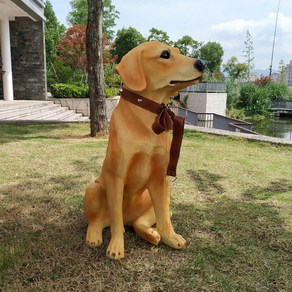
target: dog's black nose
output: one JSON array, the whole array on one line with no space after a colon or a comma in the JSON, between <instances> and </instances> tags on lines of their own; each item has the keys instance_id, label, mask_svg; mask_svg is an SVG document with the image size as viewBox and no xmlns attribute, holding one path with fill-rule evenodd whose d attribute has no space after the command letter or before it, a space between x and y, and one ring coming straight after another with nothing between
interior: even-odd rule
<instances>
[{"instance_id":1,"label":"dog's black nose","mask_svg":"<svg viewBox=\"0 0 292 292\"><path fill-rule=\"evenodd\" d=\"M200 59L198 59L196 60L194 65L197 70L201 72L203 72L205 68L206 64L204 63L206 62Z\"/></svg>"}]
</instances>

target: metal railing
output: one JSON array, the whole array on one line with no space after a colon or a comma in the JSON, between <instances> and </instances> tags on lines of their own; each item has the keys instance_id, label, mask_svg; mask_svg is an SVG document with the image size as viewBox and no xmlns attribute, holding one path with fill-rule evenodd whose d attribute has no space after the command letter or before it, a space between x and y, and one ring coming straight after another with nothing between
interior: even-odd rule
<instances>
[{"instance_id":1,"label":"metal railing","mask_svg":"<svg viewBox=\"0 0 292 292\"><path fill-rule=\"evenodd\" d=\"M292 110L292 101L273 101L271 107L271 109L283 109Z\"/></svg>"},{"instance_id":2,"label":"metal railing","mask_svg":"<svg viewBox=\"0 0 292 292\"><path fill-rule=\"evenodd\" d=\"M204 81L198 84L192 85L186 88L181 90L181 92L195 92L214 93L225 93L226 91L226 84L222 82L204 82Z\"/></svg>"},{"instance_id":3,"label":"metal railing","mask_svg":"<svg viewBox=\"0 0 292 292\"><path fill-rule=\"evenodd\" d=\"M190 125L218 129L252 134L258 134L252 131L252 123L250 123L235 119L227 117L214 113L198 113L179 107L173 107L172 109L174 113L185 118L185 122Z\"/></svg>"}]
</instances>

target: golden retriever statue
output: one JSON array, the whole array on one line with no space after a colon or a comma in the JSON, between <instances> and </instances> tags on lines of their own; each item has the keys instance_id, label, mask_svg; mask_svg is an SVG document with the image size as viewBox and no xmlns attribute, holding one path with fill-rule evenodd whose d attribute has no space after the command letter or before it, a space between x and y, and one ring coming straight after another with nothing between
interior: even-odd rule
<instances>
[{"instance_id":1,"label":"golden retriever statue","mask_svg":"<svg viewBox=\"0 0 292 292\"><path fill-rule=\"evenodd\" d=\"M111 239L106 252L107 256L113 259L119 259L124 257L124 225L132 226L138 235L156 246L160 241L169 246L176 249L181 249L187 246L186 240L174 231L170 218L170 194L166 171L170 157L169 153L172 137L166 130L158 135L152 130L152 125L157 115L130 102L122 98L113 112L110 123L108 147L100 175L86 190L84 200L84 213L88 223L86 242L91 247L100 246L102 242L102 230L110 225ZM124 56L116 68L124 84L124 90L138 96L137 100L138 104L144 97L158 104L168 104L170 97L176 95L178 90L201 81L204 68L204 62L180 54L178 49L156 41L142 43ZM156 228L152 227L156 224Z\"/></svg>"}]
</instances>

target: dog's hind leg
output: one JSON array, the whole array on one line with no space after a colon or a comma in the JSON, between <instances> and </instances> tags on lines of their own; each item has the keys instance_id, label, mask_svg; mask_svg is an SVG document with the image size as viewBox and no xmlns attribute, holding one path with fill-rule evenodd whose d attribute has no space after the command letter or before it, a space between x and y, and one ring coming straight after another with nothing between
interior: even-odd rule
<instances>
[{"instance_id":1,"label":"dog's hind leg","mask_svg":"<svg viewBox=\"0 0 292 292\"><path fill-rule=\"evenodd\" d=\"M152 227L156 222L155 214L153 206L152 206L133 222L133 227L137 234L147 241L154 245L158 245L159 242L161 238L158 232L153 228Z\"/></svg>"},{"instance_id":2,"label":"dog's hind leg","mask_svg":"<svg viewBox=\"0 0 292 292\"><path fill-rule=\"evenodd\" d=\"M84 202L84 214L88 222L88 227L86 237L86 241L87 245L93 247L100 246L102 243L102 229L110 225L110 220L108 211L108 207L105 192L105 190L101 184L97 181L90 184L87 188L85 193Z\"/></svg>"}]
</instances>

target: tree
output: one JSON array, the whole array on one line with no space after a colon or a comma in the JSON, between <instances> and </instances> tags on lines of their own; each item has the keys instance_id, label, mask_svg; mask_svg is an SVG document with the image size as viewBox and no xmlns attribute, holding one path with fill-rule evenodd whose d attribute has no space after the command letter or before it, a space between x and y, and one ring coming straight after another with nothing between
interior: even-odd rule
<instances>
[{"instance_id":1,"label":"tree","mask_svg":"<svg viewBox=\"0 0 292 292\"><path fill-rule=\"evenodd\" d=\"M57 47L58 48L59 58L61 59L68 65L75 70L78 69L82 71L85 77L87 76L86 47L86 25L75 25L66 30L64 36L60 40Z\"/></svg>"},{"instance_id":2,"label":"tree","mask_svg":"<svg viewBox=\"0 0 292 292\"><path fill-rule=\"evenodd\" d=\"M260 115L264 115L268 114L268 110L270 107L270 100L268 97L266 89L265 91L265 86L260 86L254 83L243 83L240 87L240 96L237 102L236 107L243 110L244 111L246 116L255 117L253 116Z\"/></svg>"},{"instance_id":3,"label":"tree","mask_svg":"<svg viewBox=\"0 0 292 292\"><path fill-rule=\"evenodd\" d=\"M198 58L200 54L200 48L202 45L202 43L195 40L190 36L186 35L181 38L174 43L174 46L178 48L182 54L188 56L196 58Z\"/></svg>"},{"instance_id":4,"label":"tree","mask_svg":"<svg viewBox=\"0 0 292 292\"><path fill-rule=\"evenodd\" d=\"M46 58L47 64L50 64L56 57L56 45L60 36L65 30L65 26L59 23L53 10L52 3L51 5L50 1L46 1L44 10L44 14L46 19L45 26L45 34L46 54Z\"/></svg>"},{"instance_id":5,"label":"tree","mask_svg":"<svg viewBox=\"0 0 292 292\"><path fill-rule=\"evenodd\" d=\"M48 76L52 76L57 77L56 74L55 66L57 55L57 50L56 46L59 39L62 34L65 30L65 26L59 23L53 10L52 3L51 5L50 1L46 1L44 10L44 14L46 19L45 24L45 44L46 54L47 74ZM52 79L48 77L47 79L48 85L49 86Z\"/></svg>"},{"instance_id":6,"label":"tree","mask_svg":"<svg viewBox=\"0 0 292 292\"><path fill-rule=\"evenodd\" d=\"M234 56L228 60L226 64L223 65L223 71L227 73L228 75L228 79L226 80L227 102L227 109L230 110L234 105L234 103L239 96L239 86L238 81L246 76L247 69L247 65L244 63L239 63L236 57Z\"/></svg>"},{"instance_id":7,"label":"tree","mask_svg":"<svg viewBox=\"0 0 292 292\"><path fill-rule=\"evenodd\" d=\"M119 13L116 9L111 0L104 0L103 3L103 32L107 35L107 39L112 40L114 35L114 31L112 29L115 25L115 21L118 17ZM82 24L86 25L87 24L88 12L88 5L87 0L73 0L70 2L72 9L72 11L70 11L67 20L71 25Z\"/></svg>"},{"instance_id":8,"label":"tree","mask_svg":"<svg viewBox=\"0 0 292 292\"><path fill-rule=\"evenodd\" d=\"M246 39L244 43L245 47L245 49L243 52L243 57L247 58L246 59L246 63L248 68L247 73L247 80L249 81L251 76L251 72L254 68L254 51L252 37L249 31L250 30L247 30L246 35Z\"/></svg>"},{"instance_id":9,"label":"tree","mask_svg":"<svg viewBox=\"0 0 292 292\"><path fill-rule=\"evenodd\" d=\"M96 136L98 132L102 132L104 134L107 132L108 126L106 111L104 79L103 59L102 48L102 22L103 0L88 0L88 21L86 31L86 45L88 69L88 78L90 102L90 125L91 129L90 134L92 137Z\"/></svg>"},{"instance_id":10,"label":"tree","mask_svg":"<svg viewBox=\"0 0 292 292\"><path fill-rule=\"evenodd\" d=\"M216 71L220 72L220 67L222 63L222 59L223 57L224 51L222 47L219 43L215 42L208 42L201 47L201 54L200 58L202 58L206 63L206 68L212 76Z\"/></svg>"},{"instance_id":11,"label":"tree","mask_svg":"<svg viewBox=\"0 0 292 292\"><path fill-rule=\"evenodd\" d=\"M287 67L282 59L279 64L279 70L278 68L279 72L280 76L279 75L279 80L281 83L285 83L287 71Z\"/></svg>"},{"instance_id":12,"label":"tree","mask_svg":"<svg viewBox=\"0 0 292 292\"><path fill-rule=\"evenodd\" d=\"M223 65L223 71L227 73L229 78L236 80L241 79L245 77L247 73L248 67L246 63L242 63L238 62L238 59L234 56L232 56L227 62L227 63Z\"/></svg>"},{"instance_id":13,"label":"tree","mask_svg":"<svg viewBox=\"0 0 292 292\"><path fill-rule=\"evenodd\" d=\"M86 25L80 24L68 28L64 35L61 37L57 46L58 50L59 58L62 60L74 70L81 70L86 80L87 80L87 67L86 44ZM114 62L116 58L111 55L111 51L113 46L113 43L107 40L105 33L103 36L102 47L103 63L107 63Z\"/></svg>"},{"instance_id":14,"label":"tree","mask_svg":"<svg viewBox=\"0 0 292 292\"><path fill-rule=\"evenodd\" d=\"M150 34L147 39L149 41L159 41L167 44L172 45L172 42L169 37L165 31L159 30L155 28L152 28L149 30Z\"/></svg>"},{"instance_id":15,"label":"tree","mask_svg":"<svg viewBox=\"0 0 292 292\"><path fill-rule=\"evenodd\" d=\"M121 62L120 61L125 54L126 54L132 49L142 43L146 41L142 34L132 27L128 27L130 28L123 28L117 32L117 35L115 41L115 46L113 50L113 54L117 56L117 62Z\"/></svg>"}]
</instances>

